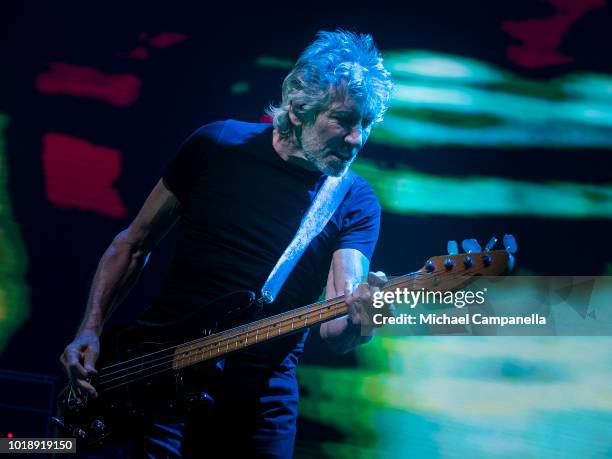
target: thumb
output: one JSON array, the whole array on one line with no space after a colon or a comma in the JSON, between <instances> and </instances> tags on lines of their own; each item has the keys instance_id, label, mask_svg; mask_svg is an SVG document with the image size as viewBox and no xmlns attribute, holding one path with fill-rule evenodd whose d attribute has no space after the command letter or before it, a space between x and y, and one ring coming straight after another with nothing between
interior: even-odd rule
<instances>
[{"instance_id":1,"label":"thumb","mask_svg":"<svg viewBox=\"0 0 612 459\"><path fill-rule=\"evenodd\" d=\"M388 282L388 279L385 273L381 271L376 271L378 272L369 272L368 275L368 284L381 288L385 285L384 284Z\"/></svg>"}]
</instances>

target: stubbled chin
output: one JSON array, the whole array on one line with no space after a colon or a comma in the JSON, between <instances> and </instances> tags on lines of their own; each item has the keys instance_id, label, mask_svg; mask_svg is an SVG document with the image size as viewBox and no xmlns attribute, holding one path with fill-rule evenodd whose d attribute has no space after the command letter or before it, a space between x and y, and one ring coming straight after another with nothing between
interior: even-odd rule
<instances>
[{"instance_id":1,"label":"stubbled chin","mask_svg":"<svg viewBox=\"0 0 612 459\"><path fill-rule=\"evenodd\" d=\"M348 165L348 163L340 160L336 159L326 163L323 169L321 172L329 176L339 176L345 169Z\"/></svg>"}]
</instances>

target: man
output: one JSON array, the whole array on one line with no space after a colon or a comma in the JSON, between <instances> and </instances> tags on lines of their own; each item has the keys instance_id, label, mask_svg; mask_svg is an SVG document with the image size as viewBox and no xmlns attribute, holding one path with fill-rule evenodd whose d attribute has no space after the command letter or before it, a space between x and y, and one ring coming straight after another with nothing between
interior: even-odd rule
<instances>
[{"instance_id":1,"label":"man","mask_svg":"<svg viewBox=\"0 0 612 459\"><path fill-rule=\"evenodd\" d=\"M304 215L326 176L338 176L350 165L366 141L374 124L382 119L390 97L391 80L371 36L340 31L319 33L317 39L306 49L283 83L281 105L269 109L274 125L223 121L201 127L184 143L130 226L115 238L101 260L93 282L85 316L74 340L67 346L60 359L81 395L96 397L96 390L88 380L96 372L95 363L100 350L98 339L106 319L136 279L149 254L176 221L180 221L176 246L168 274L158 298L142 319L163 323L176 319L222 295L238 290L258 290L295 234ZM152 417L140 445L121 446L121 454L146 454L152 457L177 457L200 454L198 448L226 453L241 449L256 457L291 457L294 443L298 393L294 370L306 336L305 332L257 346L226 358L221 364L223 371L222 391L217 396L214 415L201 426L174 413ZM384 281L384 275L369 274L369 261L378 237L380 207L372 190L363 179L357 178L323 231L310 244L274 302L266 308L268 315L314 302L325 285L327 298L346 295L349 315L322 324L317 331L334 350L342 353L369 339L371 296ZM208 443L196 445L205 436Z\"/></svg>"}]
</instances>

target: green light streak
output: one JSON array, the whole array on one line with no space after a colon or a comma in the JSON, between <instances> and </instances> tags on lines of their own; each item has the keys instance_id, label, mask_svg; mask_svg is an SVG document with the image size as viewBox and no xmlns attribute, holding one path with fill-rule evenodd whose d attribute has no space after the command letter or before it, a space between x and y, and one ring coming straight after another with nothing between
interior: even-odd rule
<instances>
[{"instance_id":1,"label":"green light streak","mask_svg":"<svg viewBox=\"0 0 612 459\"><path fill-rule=\"evenodd\" d=\"M450 120L441 113L435 115L440 121L466 123L465 127L453 126L432 122L425 122L394 115L394 111L385 115L385 120L373 129L370 139L374 143L400 147L434 147L439 146L484 148L488 147L521 148L535 147L542 148L594 148L607 149L612 147L612 130L590 129L571 124L557 123L530 124L518 122L512 124L500 123L495 119L493 126L472 126L480 123L483 117L464 115L463 119L454 117Z\"/></svg>"},{"instance_id":2,"label":"green light streak","mask_svg":"<svg viewBox=\"0 0 612 459\"><path fill-rule=\"evenodd\" d=\"M583 74L581 75L570 75L560 80L562 89L568 94L600 102L612 102L612 77L598 74Z\"/></svg>"},{"instance_id":3,"label":"green light streak","mask_svg":"<svg viewBox=\"0 0 612 459\"><path fill-rule=\"evenodd\" d=\"M320 449L301 456L296 449L296 457L363 458L391 458L518 457L548 457L551 451L563 451L573 457L594 457L610 448L609 426L612 419L612 387L607 383L612 375L609 357L610 337L473 337L378 337L356 351L359 369L300 366L298 372L300 383L305 390L299 408L300 416L340 432L343 438L308 447Z\"/></svg>"},{"instance_id":4,"label":"green light streak","mask_svg":"<svg viewBox=\"0 0 612 459\"><path fill-rule=\"evenodd\" d=\"M384 210L388 212L405 215L448 215L464 217L483 216L515 216L573 218L612 218L612 185L596 185L565 182L532 183L492 177L480 177L476 176L461 178L441 177L418 173L406 168L398 169L386 169L371 161L360 159L351 167L372 185Z\"/></svg>"},{"instance_id":5,"label":"green light streak","mask_svg":"<svg viewBox=\"0 0 612 459\"><path fill-rule=\"evenodd\" d=\"M433 109L439 108L469 114L481 114L492 115L499 119L532 123L562 122L566 123L571 122L606 127L612 127L612 110L608 104L591 102L589 104L566 101L553 101L537 98L500 93L477 89L461 87L444 87L408 85L400 85L394 93L394 101L398 109L405 107L423 107Z\"/></svg>"},{"instance_id":6,"label":"green light streak","mask_svg":"<svg viewBox=\"0 0 612 459\"><path fill-rule=\"evenodd\" d=\"M397 83L390 109L383 123L372 132L371 141L397 146L438 146L442 145L488 147L492 146L515 147L584 148L612 149L612 76L592 74L577 74L547 81L528 81L484 62L462 57L423 51L385 52L385 60ZM420 111L427 112L427 120L423 119Z\"/></svg>"},{"instance_id":7,"label":"green light streak","mask_svg":"<svg viewBox=\"0 0 612 459\"><path fill-rule=\"evenodd\" d=\"M411 50L409 51L392 51L384 52L385 65L392 74L396 81L404 79L413 81L420 78L428 80L451 80L457 82L492 83L501 83L507 79L507 74L486 63L476 60L453 55L432 52L425 50Z\"/></svg>"},{"instance_id":8,"label":"green light streak","mask_svg":"<svg viewBox=\"0 0 612 459\"><path fill-rule=\"evenodd\" d=\"M255 62L257 66L263 67L267 67L285 69L290 69L293 67L293 63L291 60L270 56L260 56Z\"/></svg>"},{"instance_id":9,"label":"green light streak","mask_svg":"<svg viewBox=\"0 0 612 459\"><path fill-rule=\"evenodd\" d=\"M248 82L244 81L238 81L230 86L230 93L236 95L244 94L250 91L250 85Z\"/></svg>"},{"instance_id":10,"label":"green light streak","mask_svg":"<svg viewBox=\"0 0 612 459\"><path fill-rule=\"evenodd\" d=\"M14 220L8 192L8 175L5 144L3 134L9 122L9 118L0 112L0 353L3 349L12 335L27 318L30 310L29 301L29 289L25 279L25 275L27 268L27 256L24 244L17 224Z\"/></svg>"}]
</instances>

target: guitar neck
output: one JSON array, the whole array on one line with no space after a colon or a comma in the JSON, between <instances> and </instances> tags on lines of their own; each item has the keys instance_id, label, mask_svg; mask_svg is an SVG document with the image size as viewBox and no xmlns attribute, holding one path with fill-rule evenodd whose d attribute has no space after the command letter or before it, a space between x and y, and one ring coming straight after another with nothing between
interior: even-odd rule
<instances>
[{"instance_id":1,"label":"guitar neck","mask_svg":"<svg viewBox=\"0 0 612 459\"><path fill-rule=\"evenodd\" d=\"M309 305L224 331L128 360L116 363L100 370L98 376L98 386L100 390L110 390L171 370L180 370L267 341L301 331L306 328L347 314L348 308L342 296ZM506 251L487 251L483 253L458 254L433 257L419 271L392 279L383 286L382 291L392 291L398 289L436 291L452 291L463 287L484 275L498 275L514 264L513 256Z\"/></svg>"},{"instance_id":2,"label":"guitar neck","mask_svg":"<svg viewBox=\"0 0 612 459\"><path fill-rule=\"evenodd\" d=\"M173 369L181 369L212 359L218 358L235 351L239 350L280 337L299 332L306 328L347 314L348 309L343 296L341 296L302 307L231 329L208 336L176 347L173 360ZM425 288L425 284L421 285L418 272L396 278L386 284L382 290L407 286L414 288Z\"/></svg>"},{"instance_id":3,"label":"guitar neck","mask_svg":"<svg viewBox=\"0 0 612 459\"><path fill-rule=\"evenodd\" d=\"M212 359L273 339L301 331L307 327L339 317L347 313L347 307L343 296L319 302L202 338L177 346L174 351L172 365L173 369L182 369L201 362ZM509 254L504 251L492 251L490 252L434 257L419 271L395 278L387 282L381 290L386 291L404 288L411 290L450 291L461 288L483 275L496 275L506 270ZM453 263L449 264L450 259Z\"/></svg>"},{"instance_id":4,"label":"guitar neck","mask_svg":"<svg viewBox=\"0 0 612 459\"><path fill-rule=\"evenodd\" d=\"M239 350L280 337L289 335L303 330L308 327L339 317L347 313L347 306L342 297L319 302L241 326L211 335L177 347L174 354L173 369L180 369L212 359L218 358L235 351Z\"/></svg>"}]
</instances>

